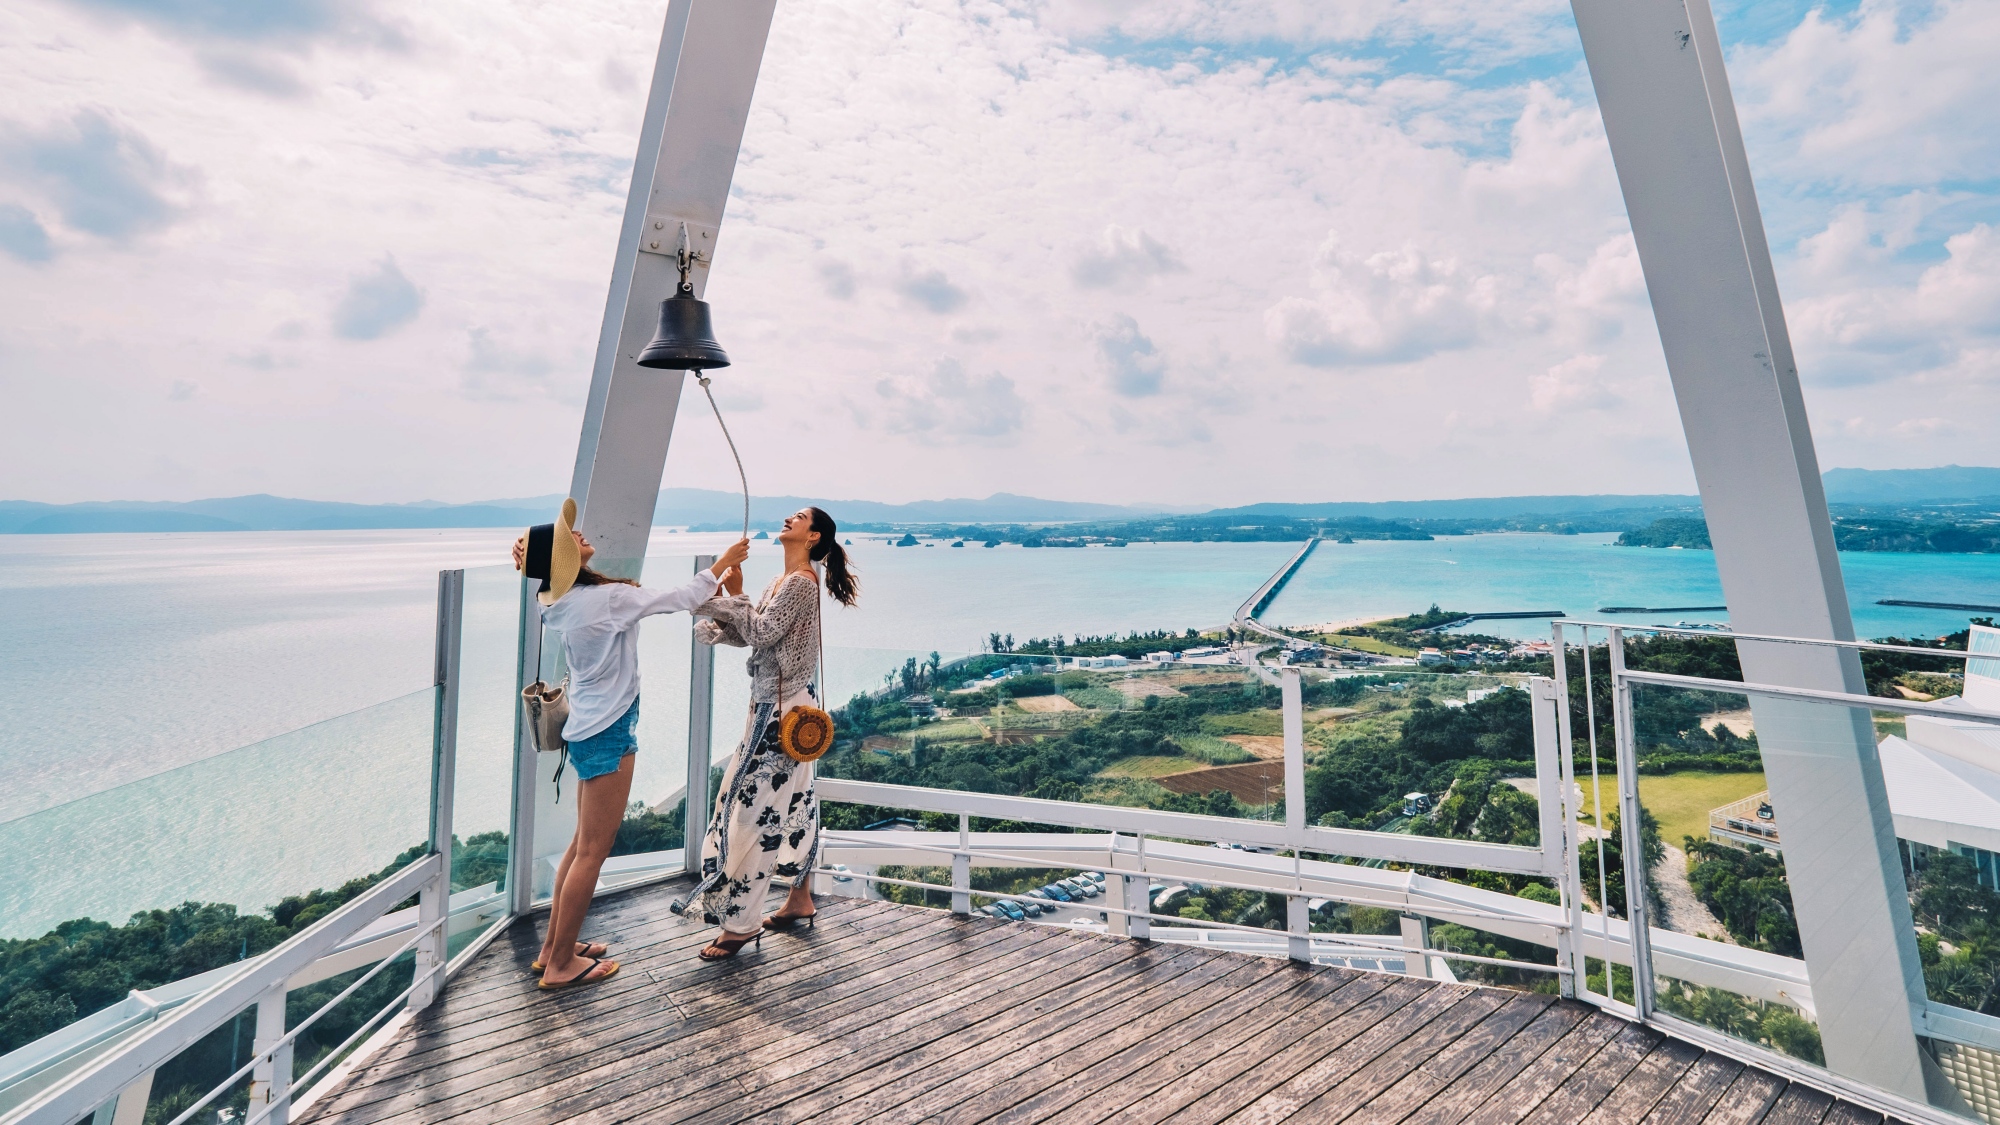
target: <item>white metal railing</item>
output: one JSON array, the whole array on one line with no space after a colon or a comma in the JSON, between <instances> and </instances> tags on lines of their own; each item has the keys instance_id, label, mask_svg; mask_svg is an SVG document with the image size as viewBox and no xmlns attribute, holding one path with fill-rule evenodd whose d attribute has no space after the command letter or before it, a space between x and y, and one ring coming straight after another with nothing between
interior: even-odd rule
<instances>
[{"instance_id":1,"label":"white metal railing","mask_svg":"<svg viewBox=\"0 0 2000 1125\"><path fill-rule=\"evenodd\" d=\"M449 888L465 572L439 573L428 852L276 947L245 961L144 993L0 1058L0 1093L14 1103L0 1118L7 1125L67 1125L90 1115L115 1125L139 1125L145 1117L155 1071L252 1006L256 1009L253 1057L168 1125L178 1125L251 1076L248 1125L281 1125L288 1120L297 1087L309 1083L406 1000L413 1011L433 1002L449 973L448 953L450 933L500 919L499 897L490 886L452 897ZM415 955L411 983L312 1070L294 1082L292 1047L300 1035L407 952ZM287 995L293 990L372 963L373 967L297 1026L286 1028ZM418 905L398 913L392 908L414 895Z\"/></svg>"},{"instance_id":2,"label":"white metal railing","mask_svg":"<svg viewBox=\"0 0 2000 1125\"><path fill-rule=\"evenodd\" d=\"M1828 1088L1884 1112L1916 1121L1951 1122L1964 1119L1724 1033L1660 1008L1655 990L1656 975L1671 977L1793 1007L1818 1020L1806 960L1752 952L1737 945L1658 928L1649 917L1638 768L1638 742L1632 692L1639 685L1820 705L1868 715L1879 712L1980 724L2000 730L2000 713L1965 706L1771 683L1734 681L1632 669L1625 664L1628 637L1656 634L1707 637L1765 645L1804 646L1850 653L1881 651L1965 661L1980 660L1981 652L1660 626L1641 626L1581 620L1555 623L1553 651L1557 678L1567 690L1569 650L1580 649L1595 821L1603 825L1598 768L1599 714L1591 667L1592 631L1601 631L1612 696L1607 702L1614 733L1613 760L1629 921L1596 914L1579 934L1583 944L1621 933L1633 984L1629 1003L1582 988L1578 997L1658 1025L1699 1045L1736 1054L1791 1077ZM1927 999L1911 1001L1918 1035L2000 1053L2000 1018ZM1773 987L1757 990L1748 980L1724 985L1699 970L1720 963L1758 971ZM1573 764L1568 707L1563 707L1563 762ZM1601 849L1597 871L1572 873L1572 878L1597 877L1600 902L1606 901ZM1572 817L1566 815L1572 839L1578 833ZM1565 784L1565 795L1573 799L1576 790ZM1788 869L1788 880L1802 877Z\"/></svg>"}]
</instances>

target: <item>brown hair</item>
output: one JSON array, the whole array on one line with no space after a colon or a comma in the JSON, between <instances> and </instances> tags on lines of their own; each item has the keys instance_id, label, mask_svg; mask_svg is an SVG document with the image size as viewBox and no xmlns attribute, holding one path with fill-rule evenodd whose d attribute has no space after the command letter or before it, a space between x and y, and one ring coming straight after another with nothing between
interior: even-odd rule
<instances>
[{"instance_id":1,"label":"brown hair","mask_svg":"<svg viewBox=\"0 0 2000 1125\"><path fill-rule=\"evenodd\" d=\"M598 586L608 584L623 584L638 587L640 583L632 579L609 576L596 571L586 565L580 567L574 583L576 587Z\"/></svg>"},{"instance_id":2,"label":"brown hair","mask_svg":"<svg viewBox=\"0 0 2000 1125\"><path fill-rule=\"evenodd\" d=\"M858 582L843 548L837 540L837 524L829 514L815 506L807 509L811 517L811 530L818 533L820 537L808 554L811 561L825 563L825 584L827 592L844 606L853 606L858 598Z\"/></svg>"}]
</instances>

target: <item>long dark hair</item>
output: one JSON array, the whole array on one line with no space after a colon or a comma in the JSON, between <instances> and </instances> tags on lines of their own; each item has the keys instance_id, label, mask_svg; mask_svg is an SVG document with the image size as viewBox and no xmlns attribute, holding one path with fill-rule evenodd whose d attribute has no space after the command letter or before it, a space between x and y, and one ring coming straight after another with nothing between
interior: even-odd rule
<instances>
[{"instance_id":1,"label":"long dark hair","mask_svg":"<svg viewBox=\"0 0 2000 1125\"><path fill-rule=\"evenodd\" d=\"M637 587L641 584L633 579L609 576L595 570L585 565L580 567L574 583L575 587L584 587L611 584L624 584Z\"/></svg>"},{"instance_id":2,"label":"long dark hair","mask_svg":"<svg viewBox=\"0 0 2000 1125\"><path fill-rule=\"evenodd\" d=\"M825 564L825 586L828 593L845 607L854 605L858 597L858 580L852 569L846 553L837 538L837 524L829 514L817 507L808 507L811 519L810 529L819 534L819 541L809 550L810 561Z\"/></svg>"}]
</instances>

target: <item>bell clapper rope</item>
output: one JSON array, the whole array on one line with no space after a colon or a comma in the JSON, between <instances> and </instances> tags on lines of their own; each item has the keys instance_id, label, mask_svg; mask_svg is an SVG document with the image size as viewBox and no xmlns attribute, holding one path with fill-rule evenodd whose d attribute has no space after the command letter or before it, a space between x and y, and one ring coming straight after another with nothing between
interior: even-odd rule
<instances>
[{"instance_id":1,"label":"bell clapper rope","mask_svg":"<svg viewBox=\"0 0 2000 1125\"><path fill-rule=\"evenodd\" d=\"M748 539L749 507L747 480L739 454L713 395L709 376L697 369L694 373L710 404L712 410L738 469L744 502L743 537Z\"/></svg>"}]
</instances>

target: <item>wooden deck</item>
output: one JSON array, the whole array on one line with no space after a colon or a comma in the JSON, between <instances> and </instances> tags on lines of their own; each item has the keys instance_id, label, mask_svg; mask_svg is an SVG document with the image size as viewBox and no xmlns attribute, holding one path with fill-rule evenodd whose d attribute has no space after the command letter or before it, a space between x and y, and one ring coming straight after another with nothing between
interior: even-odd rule
<instances>
[{"instance_id":1,"label":"wooden deck","mask_svg":"<svg viewBox=\"0 0 2000 1125\"><path fill-rule=\"evenodd\" d=\"M526 920L494 942L407 1031L302 1118L318 1125L586 1122L1223 1122L1509 1123L1831 1125L1883 1122L1881 1116L1582 1005L1541 996L1130 940L851 899L826 899L815 931L772 937L719 966L695 958L710 932L668 912L671 883L601 900L585 936L609 942L625 967L614 981L570 992L538 993L526 966L538 950L537 928Z\"/></svg>"}]
</instances>

